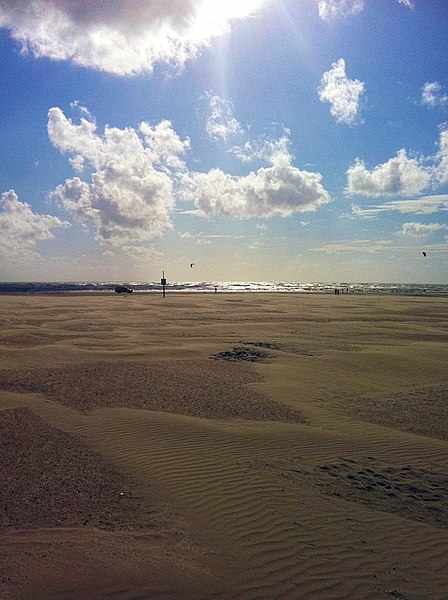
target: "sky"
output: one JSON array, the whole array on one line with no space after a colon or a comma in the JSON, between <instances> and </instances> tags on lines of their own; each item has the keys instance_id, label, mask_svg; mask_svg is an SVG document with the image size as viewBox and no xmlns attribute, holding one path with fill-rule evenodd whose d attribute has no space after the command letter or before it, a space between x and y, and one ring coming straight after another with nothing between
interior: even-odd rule
<instances>
[{"instance_id":1,"label":"sky","mask_svg":"<svg viewBox=\"0 0 448 600\"><path fill-rule=\"evenodd\" d=\"M260 281L448 283L448 2L442 0L125 0L0 0L0 281L159 281L164 270L168 281Z\"/></svg>"}]
</instances>

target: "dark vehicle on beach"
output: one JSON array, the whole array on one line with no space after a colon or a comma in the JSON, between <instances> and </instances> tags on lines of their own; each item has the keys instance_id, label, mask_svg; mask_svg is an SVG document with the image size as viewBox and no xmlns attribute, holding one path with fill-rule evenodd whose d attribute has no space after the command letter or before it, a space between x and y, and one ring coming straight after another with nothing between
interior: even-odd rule
<instances>
[{"instance_id":1,"label":"dark vehicle on beach","mask_svg":"<svg viewBox=\"0 0 448 600\"><path fill-rule=\"evenodd\" d=\"M121 285L119 285L115 287L115 292L118 293L132 293L133 291L132 289L127 287L128 286Z\"/></svg>"}]
</instances>

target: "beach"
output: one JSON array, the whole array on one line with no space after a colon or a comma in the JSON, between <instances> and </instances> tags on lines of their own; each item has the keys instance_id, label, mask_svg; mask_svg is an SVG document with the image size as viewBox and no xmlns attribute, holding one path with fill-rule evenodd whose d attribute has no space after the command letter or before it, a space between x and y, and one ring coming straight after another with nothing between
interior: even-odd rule
<instances>
[{"instance_id":1,"label":"beach","mask_svg":"<svg viewBox=\"0 0 448 600\"><path fill-rule=\"evenodd\" d=\"M365 296L354 294L228 293L118 294L0 295L0 600L105 598L196 599L355 599L447 600L448 581L448 297Z\"/></svg>"}]
</instances>

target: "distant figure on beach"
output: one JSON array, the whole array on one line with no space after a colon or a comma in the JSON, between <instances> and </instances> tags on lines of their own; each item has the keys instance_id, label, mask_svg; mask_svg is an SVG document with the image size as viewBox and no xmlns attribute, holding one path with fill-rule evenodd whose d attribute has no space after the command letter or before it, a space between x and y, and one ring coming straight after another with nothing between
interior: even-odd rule
<instances>
[{"instance_id":1,"label":"distant figure on beach","mask_svg":"<svg viewBox=\"0 0 448 600\"><path fill-rule=\"evenodd\" d=\"M217 293L217 289L218 289L216 285L214 288L214 292Z\"/></svg>"}]
</instances>

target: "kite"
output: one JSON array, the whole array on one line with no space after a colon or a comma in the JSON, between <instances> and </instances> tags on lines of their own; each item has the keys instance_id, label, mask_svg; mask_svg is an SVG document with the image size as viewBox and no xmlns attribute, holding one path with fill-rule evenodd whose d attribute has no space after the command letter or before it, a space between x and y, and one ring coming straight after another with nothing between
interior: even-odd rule
<instances>
[{"instance_id":1,"label":"kite","mask_svg":"<svg viewBox=\"0 0 448 600\"><path fill-rule=\"evenodd\" d=\"M190 268L194 268L192 267L196 264L194 263L190 263Z\"/></svg>"},{"instance_id":2,"label":"kite","mask_svg":"<svg viewBox=\"0 0 448 600\"><path fill-rule=\"evenodd\" d=\"M425 251L422 252L422 253L425 258L427 255Z\"/></svg>"}]
</instances>

